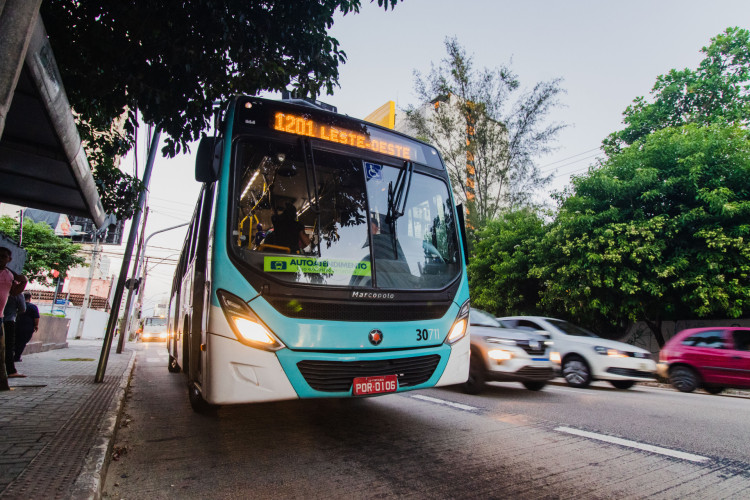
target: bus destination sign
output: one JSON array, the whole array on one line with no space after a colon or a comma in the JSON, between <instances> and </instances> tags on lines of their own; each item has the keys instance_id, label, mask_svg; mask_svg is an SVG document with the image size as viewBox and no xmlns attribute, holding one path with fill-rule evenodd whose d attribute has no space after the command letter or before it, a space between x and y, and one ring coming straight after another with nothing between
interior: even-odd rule
<instances>
[{"instance_id":1,"label":"bus destination sign","mask_svg":"<svg viewBox=\"0 0 750 500\"><path fill-rule=\"evenodd\" d=\"M333 142L401 158L407 160L418 160L415 150L409 142L399 140L398 136L389 136L371 133L380 131L374 130L366 134L331 125L322 124L312 119L294 114L282 112L276 112L272 126L275 130L293 134L307 136L326 141Z\"/></svg>"}]
</instances>

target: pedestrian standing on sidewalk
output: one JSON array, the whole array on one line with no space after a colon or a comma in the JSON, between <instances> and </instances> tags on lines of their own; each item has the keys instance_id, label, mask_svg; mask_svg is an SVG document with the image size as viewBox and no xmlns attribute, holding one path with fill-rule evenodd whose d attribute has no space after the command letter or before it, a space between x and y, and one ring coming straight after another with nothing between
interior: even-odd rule
<instances>
[{"instance_id":1,"label":"pedestrian standing on sidewalk","mask_svg":"<svg viewBox=\"0 0 750 500\"><path fill-rule=\"evenodd\" d=\"M0 319L2 319L2 315L6 305L9 295L18 295L23 291L27 283L27 279L23 276L15 273L6 267L8 263L12 260L12 253L7 247L0 247ZM8 374L6 368L6 363L0 363L0 391L10 390L8 382ZM5 344L4 322L0 320L0 359L6 359Z\"/></svg>"},{"instance_id":2,"label":"pedestrian standing on sidewalk","mask_svg":"<svg viewBox=\"0 0 750 500\"><path fill-rule=\"evenodd\" d=\"M16 320L18 315L25 312L26 308L24 295L20 293L16 295L9 295L6 305L4 309L3 322L5 337L5 349L6 347L5 357L6 371L9 378L25 378L25 375L19 374L15 366L15 349L17 340L16 325Z\"/></svg>"},{"instance_id":3,"label":"pedestrian standing on sidewalk","mask_svg":"<svg viewBox=\"0 0 750 500\"><path fill-rule=\"evenodd\" d=\"M27 291L23 293L26 306L25 313L19 314L16 320L16 339L14 351L15 352L14 361L17 362L23 361L21 357L26 345L31 339L33 335L39 328L40 315L37 306L31 302L31 293Z\"/></svg>"}]
</instances>

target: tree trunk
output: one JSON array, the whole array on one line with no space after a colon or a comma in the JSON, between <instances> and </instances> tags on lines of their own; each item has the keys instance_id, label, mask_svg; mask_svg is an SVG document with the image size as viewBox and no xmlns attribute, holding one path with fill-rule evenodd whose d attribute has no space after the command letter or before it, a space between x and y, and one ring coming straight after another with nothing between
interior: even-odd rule
<instances>
[{"instance_id":1,"label":"tree trunk","mask_svg":"<svg viewBox=\"0 0 750 500\"><path fill-rule=\"evenodd\" d=\"M648 319L644 320L651 330L660 348L664 347L665 341L664 336L662 330L663 322L660 318L652 321Z\"/></svg>"}]
</instances>

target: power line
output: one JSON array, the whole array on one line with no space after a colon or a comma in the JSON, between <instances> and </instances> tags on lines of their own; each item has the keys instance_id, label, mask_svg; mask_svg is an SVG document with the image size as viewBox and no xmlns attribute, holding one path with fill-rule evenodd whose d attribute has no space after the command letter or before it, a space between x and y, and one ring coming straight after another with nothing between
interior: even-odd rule
<instances>
[{"instance_id":1,"label":"power line","mask_svg":"<svg viewBox=\"0 0 750 500\"><path fill-rule=\"evenodd\" d=\"M188 203L170 200L171 199L162 198L151 195L151 200L157 200L179 205L181 205L193 208L195 207L195 202L191 203Z\"/></svg>"},{"instance_id":2,"label":"power line","mask_svg":"<svg viewBox=\"0 0 750 500\"><path fill-rule=\"evenodd\" d=\"M558 163L566 161L591 152L601 150L601 147L598 147L564 158L539 167L540 169L544 169Z\"/></svg>"},{"instance_id":3,"label":"power line","mask_svg":"<svg viewBox=\"0 0 750 500\"><path fill-rule=\"evenodd\" d=\"M599 157L601 155L595 154L567 163L562 165L558 167L550 169L547 171L551 171L564 168L569 166L578 164L586 160Z\"/></svg>"}]
</instances>

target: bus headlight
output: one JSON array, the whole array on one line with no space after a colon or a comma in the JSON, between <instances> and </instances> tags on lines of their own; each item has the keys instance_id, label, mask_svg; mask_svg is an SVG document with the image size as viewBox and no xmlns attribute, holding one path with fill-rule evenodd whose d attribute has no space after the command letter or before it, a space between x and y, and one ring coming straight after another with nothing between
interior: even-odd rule
<instances>
[{"instance_id":1,"label":"bus headlight","mask_svg":"<svg viewBox=\"0 0 750 500\"><path fill-rule=\"evenodd\" d=\"M461 307L452 327L445 341L446 344L452 344L464 337L467 331L469 318L470 302L468 299Z\"/></svg>"},{"instance_id":2,"label":"bus headlight","mask_svg":"<svg viewBox=\"0 0 750 500\"><path fill-rule=\"evenodd\" d=\"M277 338L244 301L232 294L223 290L218 290L217 295L222 309L232 330L240 342L252 347L272 351L276 351L286 346Z\"/></svg>"}]
</instances>

